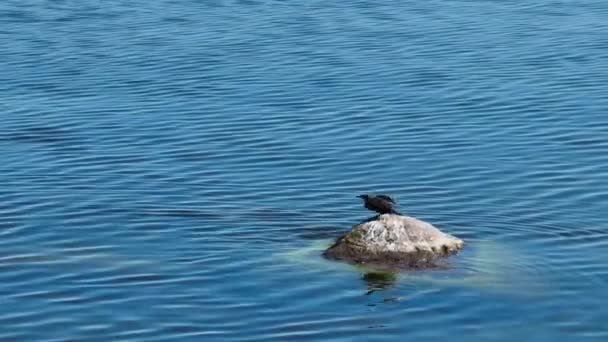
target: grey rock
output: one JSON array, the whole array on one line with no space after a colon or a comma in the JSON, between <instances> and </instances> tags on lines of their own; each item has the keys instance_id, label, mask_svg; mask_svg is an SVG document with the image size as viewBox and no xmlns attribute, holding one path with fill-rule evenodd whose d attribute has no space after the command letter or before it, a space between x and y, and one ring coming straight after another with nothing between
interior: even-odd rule
<instances>
[{"instance_id":1,"label":"grey rock","mask_svg":"<svg viewBox=\"0 0 608 342\"><path fill-rule=\"evenodd\" d=\"M354 226L351 231L341 237L322 254L327 258L335 259L357 264L363 264L392 267L423 268L436 266L439 260L459 252L464 247L464 241L453 236L442 232L431 224L409 216L392 214L383 214Z\"/></svg>"}]
</instances>

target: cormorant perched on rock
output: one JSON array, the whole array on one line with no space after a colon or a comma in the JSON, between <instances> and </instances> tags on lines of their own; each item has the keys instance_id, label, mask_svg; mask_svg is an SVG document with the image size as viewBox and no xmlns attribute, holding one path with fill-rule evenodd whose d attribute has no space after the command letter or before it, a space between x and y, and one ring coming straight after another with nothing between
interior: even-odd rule
<instances>
[{"instance_id":1,"label":"cormorant perched on rock","mask_svg":"<svg viewBox=\"0 0 608 342\"><path fill-rule=\"evenodd\" d=\"M386 195L378 195L374 196L370 195L360 195L356 197L358 197L363 199L366 208L373 211L377 212L380 214L386 214L388 213L401 215L397 211L393 209L393 204L397 203L390 197Z\"/></svg>"},{"instance_id":2,"label":"cormorant perched on rock","mask_svg":"<svg viewBox=\"0 0 608 342\"><path fill-rule=\"evenodd\" d=\"M391 197L384 195L359 195L364 201L365 207L381 214L355 225L349 232L337 238L335 242L323 252L323 256L329 259L339 260L358 265L364 264L373 268L388 270L407 268L430 268L442 266L441 260L459 252L464 247L464 241L456 237L441 231L429 223L399 213L392 208L396 203Z\"/></svg>"}]
</instances>

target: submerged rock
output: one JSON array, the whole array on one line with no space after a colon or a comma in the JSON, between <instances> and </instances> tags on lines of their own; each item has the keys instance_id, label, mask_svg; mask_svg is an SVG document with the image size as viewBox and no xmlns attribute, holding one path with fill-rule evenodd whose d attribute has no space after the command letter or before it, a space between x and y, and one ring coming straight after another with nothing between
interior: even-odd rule
<instances>
[{"instance_id":1,"label":"submerged rock","mask_svg":"<svg viewBox=\"0 0 608 342\"><path fill-rule=\"evenodd\" d=\"M393 214L383 214L355 226L350 232L337 239L337 241L322 254L326 257L332 259L336 259L358 264L368 264L380 266L417 268L435 266L440 259L455 254L462 249L464 242L456 237L442 232L432 225L412 217Z\"/></svg>"}]
</instances>

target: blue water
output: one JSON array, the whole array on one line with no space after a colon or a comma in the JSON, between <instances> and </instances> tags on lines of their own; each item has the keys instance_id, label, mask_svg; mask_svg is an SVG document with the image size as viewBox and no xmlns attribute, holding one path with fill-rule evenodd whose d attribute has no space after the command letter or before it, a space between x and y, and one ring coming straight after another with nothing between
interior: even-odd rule
<instances>
[{"instance_id":1,"label":"blue water","mask_svg":"<svg viewBox=\"0 0 608 342\"><path fill-rule=\"evenodd\" d=\"M0 341L394 341L441 337L454 341L607 341L608 337L608 2L601 0L561 1L538 0L352 1L175 0L141 1L59 1L3 0L0 7ZM383 192L396 197L401 211L429 222L467 242L464 250L444 269L425 272L404 272L385 277L319 258L323 246L369 215L355 196L367 192Z\"/></svg>"}]
</instances>

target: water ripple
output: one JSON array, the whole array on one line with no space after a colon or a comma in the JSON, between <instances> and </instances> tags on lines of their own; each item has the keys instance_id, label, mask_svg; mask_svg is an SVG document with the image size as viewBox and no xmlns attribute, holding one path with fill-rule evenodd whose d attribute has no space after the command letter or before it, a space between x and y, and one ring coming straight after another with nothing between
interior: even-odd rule
<instances>
[{"instance_id":1,"label":"water ripple","mask_svg":"<svg viewBox=\"0 0 608 342\"><path fill-rule=\"evenodd\" d=\"M91 341L166 340L244 341L291 340L401 340L405 338L449 338L459 340L605 341L607 310L601 298L606 298L608 229L606 225L608 119L606 41L608 6L602 1L488 1L400 2L391 0L342 2L219 1L93 2L41 2L8 0L0 3L0 36L10 44L0 53L0 146L3 158L0 167L0 293L5 301L0 314L0 340ZM425 219L467 241L467 247L442 270L383 275L323 260L318 254L329 242L369 215L354 196L366 192L385 192L397 197L402 212Z\"/></svg>"}]
</instances>

